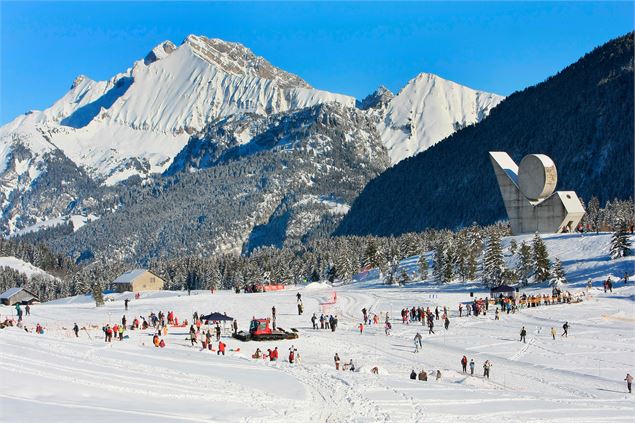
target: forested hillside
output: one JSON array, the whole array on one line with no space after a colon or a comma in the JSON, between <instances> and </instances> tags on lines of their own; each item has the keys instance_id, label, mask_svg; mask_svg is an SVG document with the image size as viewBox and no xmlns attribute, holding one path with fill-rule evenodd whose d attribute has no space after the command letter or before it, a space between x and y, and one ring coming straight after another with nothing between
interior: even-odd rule
<instances>
[{"instance_id":1,"label":"forested hillside","mask_svg":"<svg viewBox=\"0 0 635 423\"><path fill-rule=\"evenodd\" d=\"M511 95L497 106L485 120L460 131L426 151L399 163L370 182L359 196L335 233L362 235L389 235L434 228L454 228L467 226L474 222L484 225L506 218L503 204L488 155L488 151L507 151L518 163L526 153L545 153L554 160L558 169L558 190L575 190L586 202L595 194L603 205L610 200L632 196L634 163L633 154L633 33L611 41L587 54L578 61L542 83Z\"/></svg>"}]
</instances>

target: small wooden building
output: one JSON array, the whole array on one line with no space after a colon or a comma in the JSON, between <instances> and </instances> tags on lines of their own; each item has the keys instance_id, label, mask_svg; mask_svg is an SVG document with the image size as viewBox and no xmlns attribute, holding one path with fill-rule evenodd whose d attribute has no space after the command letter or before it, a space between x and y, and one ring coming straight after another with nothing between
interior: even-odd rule
<instances>
[{"instance_id":1,"label":"small wooden building","mask_svg":"<svg viewBox=\"0 0 635 423\"><path fill-rule=\"evenodd\" d=\"M0 302L5 305L11 306L17 303L24 304L32 304L35 302L40 302L39 298L34 294L24 288L18 287L14 287L9 289L0 295Z\"/></svg>"},{"instance_id":2,"label":"small wooden building","mask_svg":"<svg viewBox=\"0 0 635 423\"><path fill-rule=\"evenodd\" d=\"M162 290L164 286L164 282L160 277L145 269L136 269L126 272L120 276L111 283L111 289L120 293L128 291L133 292L158 290Z\"/></svg>"}]
</instances>

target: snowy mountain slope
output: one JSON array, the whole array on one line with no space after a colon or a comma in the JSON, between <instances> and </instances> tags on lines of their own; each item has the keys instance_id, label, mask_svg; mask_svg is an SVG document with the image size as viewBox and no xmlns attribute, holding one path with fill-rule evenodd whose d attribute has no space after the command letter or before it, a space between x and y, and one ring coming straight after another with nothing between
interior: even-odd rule
<instances>
[{"instance_id":1,"label":"snowy mountain slope","mask_svg":"<svg viewBox=\"0 0 635 423\"><path fill-rule=\"evenodd\" d=\"M31 264L19 259L15 257L0 257L0 268L7 267L24 274L29 278L35 275L46 276L53 278L53 277L45 271Z\"/></svg>"},{"instance_id":2,"label":"snowy mountain slope","mask_svg":"<svg viewBox=\"0 0 635 423\"><path fill-rule=\"evenodd\" d=\"M471 422L631 422L635 407L623 380L635 365L633 334L635 287L616 282L613 292L604 293L600 283L617 269L633 269L634 257L609 262L605 248L610 234L578 236L554 235L545 239L550 252L558 254L572 280L566 288L583 302L524 308L495 320L491 305L487 315L459 317L458 305L489 294L479 285L439 285L415 282L404 287L387 286L376 280L336 287L320 283L276 292L237 295L232 291L205 291L145 292L137 300L132 293L112 294L104 306L97 309L89 296L71 297L33 306L24 323L31 332L16 328L3 329L0 338L0 354L8 383L0 384L0 417L20 416L20 422L40 422L48 418L73 423L98 419L125 422L223 421L302 422L398 421ZM182 322L195 312L219 311L237 319L239 329L246 329L252 316L267 317L275 304L280 326L299 329L299 339L275 342L243 343L231 338L229 330L223 331L222 341L228 345L226 356L201 348L200 343L191 346L182 329L170 326L162 349L151 345L153 330L127 330L125 340L104 343L102 325L119 323L125 313L129 325L133 317L169 310ZM420 322L400 323L399 310L414 306L448 308L451 323L447 331L437 322L431 335ZM384 320L388 314L393 327L390 336L385 335L383 324L365 326L363 334L358 333L362 307ZM310 319L313 312L338 315L336 331L312 329ZM278 346L280 357L277 362L251 358L257 347L266 352ZM335 371L333 357L337 352L344 364L352 360L357 371ZM460 361L463 355L475 362L475 374L462 373ZM427 382L408 379L412 369L429 373ZM295 347L302 360L294 364L288 362L289 347ZM413 338L418 331L423 336L423 348L415 354ZM532 287L522 290L526 294L549 293L549 289ZM300 292L306 312L298 316L296 295ZM489 378L482 377L485 359L493 363ZM77 339L70 330L75 322L84 328ZM320 306L336 291L338 300L331 306ZM46 327L43 336L32 333L37 322ZM2 316L16 314L12 307L0 306ZM527 329L527 343L518 341L522 326ZM564 321L570 322L569 336L561 336ZM130 298L129 311L124 310L123 299ZM556 340L550 336L551 326L557 330ZM589 278L593 279L592 289L585 288ZM369 371L376 366L379 374Z\"/></svg>"},{"instance_id":3,"label":"snowy mountain slope","mask_svg":"<svg viewBox=\"0 0 635 423\"><path fill-rule=\"evenodd\" d=\"M378 128L383 141L389 152L393 164L427 149L463 127L479 122L486 117L489 113L504 97L495 94L474 90L428 73L422 73L408 82L386 105L380 116Z\"/></svg>"},{"instance_id":4,"label":"snowy mountain slope","mask_svg":"<svg viewBox=\"0 0 635 423\"><path fill-rule=\"evenodd\" d=\"M373 121L362 110L335 104L322 104L288 113L282 113L265 117L253 114L229 117L214 122L190 139L187 146L178 154L164 177L149 179L143 184L119 187L117 198L130 198L130 202L113 213L104 214L101 219L51 242L57 249L75 257L87 254L92 257L118 256L124 260L146 262L153 257L247 251L263 245L279 245L317 233L328 235L366 183L389 165L389 160ZM246 143L242 136L248 132L250 140Z\"/></svg>"}]
</instances>

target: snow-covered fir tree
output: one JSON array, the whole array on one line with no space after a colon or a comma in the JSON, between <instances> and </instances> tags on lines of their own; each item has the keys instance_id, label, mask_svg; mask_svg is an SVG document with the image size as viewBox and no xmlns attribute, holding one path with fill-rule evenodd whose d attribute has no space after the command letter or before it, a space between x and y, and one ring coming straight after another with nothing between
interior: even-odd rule
<instances>
[{"instance_id":1,"label":"snow-covered fir tree","mask_svg":"<svg viewBox=\"0 0 635 423\"><path fill-rule=\"evenodd\" d=\"M104 305L103 290L103 289L100 283L96 282L94 284L93 282L91 289L93 298L94 298L96 305L96 307L100 307Z\"/></svg>"},{"instance_id":2,"label":"snow-covered fir tree","mask_svg":"<svg viewBox=\"0 0 635 423\"><path fill-rule=\"evenodd\" d=\"M611 239L610 248L610 257L614 260L623 257L630 256L632 253L630 239L628 234L625 229L624 224L618 230L614 232Z\"/></svg>"},{"instance_id":3,"label":"snow-covered fir tree","mask_svg":"<svg viewBox=\"0 0 635 423\"><path fill-rule=\"evenodd\" d=\"M550 271L551 265L546 245L538 233L535 233L533 240L533 257L534 277L537 282L544 282L550 280L551 270Z\"/></svg>"},{"instance_id":4,"label":"snow-covered fir tree","mask_svg":"<svg viewBox=\"0 0 635 423\"><path fill-rule=\"evenodd\" d=\"M559 258L556 258L554 263L553 270L553 274L552 285L555 287L559 287L567 283L566 275L563 267L561 262Z\"/></svg>"},{"instance_id":5,"label":"snow-covered fir tree","mask_svg":"<svg viewBox=\"0 0 635 423\"><path fill-rule=\"evenodd\" d=\"M374 239L370 239L367 243L362 264L363 268L372 268L379 267L381 263L381 259L378 244Z\"/></svg>"},{"instance_id":6,"label":"snow-covered fir tree","mask_svg":"<svg viewBox=\"0 0 635 423\"><path fill-rule=\"evenodd\" d=\"M483 265L483 280L486 285L491 286L497 286L502 283L505 270L505 266L503 258L503 254L500 236L496 231L492 231L488 241L484 256Z\"/></svg>"},{"instance_id":7,"label":"snow-covered fir tree","mask_svg":"<svg viewBox=\"0 0 635 423\"><path fill-rule=\"evenodd\" d=\"M427 257L425 253L422 253L419 258L418 261L419 272L421 280L427 280L428 276L428 274L429 266Z\"/></svg>"},{"instance_id":8,"label":"snow-covered fir tree","mask_svg":"<svg viewBox=\"0 0 635 423\"><path fill-rule=\"evenodd\" d=\"M517 273L519 281L524 285L528 284L529 277L533 274L533 256L531 247L524 241L523 241L520 246L517 253L518 257Z\"/></svg>"}]
</instances>

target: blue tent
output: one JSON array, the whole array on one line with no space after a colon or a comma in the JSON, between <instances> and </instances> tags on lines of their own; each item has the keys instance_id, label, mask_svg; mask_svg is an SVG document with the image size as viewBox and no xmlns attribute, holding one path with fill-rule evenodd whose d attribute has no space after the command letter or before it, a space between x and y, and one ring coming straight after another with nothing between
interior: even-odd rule
<instances>
[{"instance_id":1,"label":"blue tent","mask_svg":"<svg viewBox=\"0 0 635 423\"><path fill-rule=\"evenodd\" d=\"M200 316L200 320L203 321L232 321L235 320L231 317L226 315L227 314L222 314L218 312L213 312L208 315L202 316Z\"/></svg>"}]
</instances>

